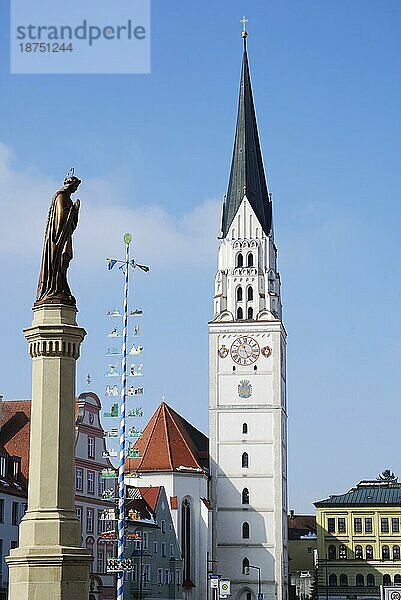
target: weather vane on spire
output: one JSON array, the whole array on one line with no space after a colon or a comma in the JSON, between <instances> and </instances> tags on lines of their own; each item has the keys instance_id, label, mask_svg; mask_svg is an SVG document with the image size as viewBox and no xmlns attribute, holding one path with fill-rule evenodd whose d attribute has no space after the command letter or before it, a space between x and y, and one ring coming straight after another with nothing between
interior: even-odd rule
<instances>
[{"instance_id":1,"label":"weather vane on spire","mask_svg":"<svg viewBox=\"0 0 401 600\"><path fill-rule=\"evenodd\" d=\"M241 34L243 38L246 38L248 35L248 33L246 29L246 24L248 21L244 15L240 21L241 22L243 27L242 32Z\"/></svg>"}]
</instances>

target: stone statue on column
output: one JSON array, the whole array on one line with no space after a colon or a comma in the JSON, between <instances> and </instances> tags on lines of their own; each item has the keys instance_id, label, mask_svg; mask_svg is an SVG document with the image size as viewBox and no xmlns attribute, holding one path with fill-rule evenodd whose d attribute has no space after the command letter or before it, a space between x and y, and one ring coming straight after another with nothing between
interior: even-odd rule
<instances>
[{"instance_id":1,"label":"stone statue on column","mask_svg":"<svg viewBox=\"0 0 401 600\"><path fill-rule=\"evenodd\" d=\"M67 272L72 256L72 236L78 222L79 201L72 202L71 196L82 182L72 174L64 180L64 185L57 191L52 200L47 221L37 296L33 309L32 326L24 330L32 363L32 389L28 496L28 507L20 525L19 546L11 550L6 560L9 568L9 600L87 600L89 593L89 577L92 553L81 545L81 525L77 518L75 508L75 432L76 362L80 353L80 346L86 334L85 330L76 324L77 307L67 282Z\"/></svg>"},{"instance_id":2,"label":"stone statue on column","mask_svg":"<svg viewBox=\"0 0 401 600\"><path fill-rule=\"evenodd\" d=\"M72 295L67 280L67 272L70 262L73 257L72 242L72 236L77 226L80 200L72 201L71 196L79 187L81 180L72 175L67 177L64 181L64 185L58 190L52 199L48 215L43 248L41 269L39 279L35 305L52 302L75 305L75 299Z\"/></svg>"}]
</instances>

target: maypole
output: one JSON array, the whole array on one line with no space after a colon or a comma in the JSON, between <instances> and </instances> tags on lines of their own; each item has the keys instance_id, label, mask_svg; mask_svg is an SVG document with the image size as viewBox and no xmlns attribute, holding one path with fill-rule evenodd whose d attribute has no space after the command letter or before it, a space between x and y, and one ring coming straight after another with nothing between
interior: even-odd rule
<instances>
[{"instance_id":1,"label":"maypole","mask_svg":"<svg viewBox=\"0 0 401 600\"><path fill-rule=\"evenodd\" d=\"M121 387L120 410L120 423L119 438L120 442L119 455L118 488L118 552L117 556L119 563L124 557L125 525L125 478L124 474L125 470L125 434L127 371L127 340L128 318L128 302L129 280L129 250L132 237L128 232L124 236L124 241L126 246L125 267L124 295L123 314L123 329ZM123 600L124 574L123 570L117 573L117 600Z\"/></svg>"},{"instance_id":2,"label":"maypole","mask_svg":"<svg viewBox=\"0 0 401 600\"><path fill-rule=\"evenodd\" d=\"M125 486L126 432L126 423L127 379L128 375L127 364L128 317L141 315L142 311L136 310L129 313L128 306L129 284L129 270L137 267L148 273L149 269L146 265L140 265L130 258L130 244L132 240L132 235L127 232L124 236L125 250L125 260L107 259L108 270L111 270L117 263L124 274L123 309L122 315L119 310L107 312L110 317L123 317L122 332L119 336L116 326L110 335L114 337L122 337L121 358L121 386L119 411L120 415L119 440L118 488L117 543L117 557L108 561L109 566L108 571L117 573L117 600L123 600L124 592L124 572L133 568L131 561L124 558L126 541L125 528L126 521L125 508L126 491ZM135 365L131 366L130 375L135 376L142 375L142 364L136 369ZM114 417L118 416L116 404L108 413L103 416ZM137 409L128 414L128 417L137 417L142 416L142 409ZM142 434L134 427L127 433L131 437L138 437ZM118 395L117 386L109 386L107 392L112 396ZM110 371L107 376L117 376L116 365L109 365ZM134 346L130 353L137 355L141 354L143 348ZM128 391L132 394L143 394L143 387ZM118 349L108 349L108 354L116 356ZM139 334L139 326L135 326L134 335ZM133 456L132 449L129 449L128 455ZM111 457L111 452L106 453ZM109 475L105 472L105 478ZM110 472L110 478L114 475Z\"/></svg>"}]
</instances>

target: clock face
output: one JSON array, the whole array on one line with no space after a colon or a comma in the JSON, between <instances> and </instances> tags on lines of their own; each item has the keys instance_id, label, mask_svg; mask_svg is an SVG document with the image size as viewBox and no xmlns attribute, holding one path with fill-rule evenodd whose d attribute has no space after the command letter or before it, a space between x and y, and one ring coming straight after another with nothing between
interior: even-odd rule
<instances>
[{"instance_id":1,"label":"clock face","mask_svg":"<svg viewBox=\"0 0 401 600\"><path fill-rule=\"evenodd\" d=\"M247 336L243 336L236 339L231 346L231 350L230 350L233 361L240 365L244 366L249 365L255 362L259 358L260 350L259 345L256 340Z\"/></svg>"}]
</instances>

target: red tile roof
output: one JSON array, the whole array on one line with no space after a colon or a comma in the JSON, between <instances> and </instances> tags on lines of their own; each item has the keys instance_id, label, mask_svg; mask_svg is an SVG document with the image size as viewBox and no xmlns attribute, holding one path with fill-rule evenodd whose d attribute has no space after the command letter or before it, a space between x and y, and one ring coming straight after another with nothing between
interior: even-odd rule
<instances>
[{"instance_id":1,"label":"red tile roof","mask_svg":"<svg viewBox=\"0 0 401 600\"><path fill-rule=\"evenodd\" d=\"M31 410L31 403L29 400L19 401L3 401L1 402L0 425L0 435L1 445L10 456L21 456L21 471L24 477L28 480L29 462L30 422Z\"/></svg>"},{"instance_id":2,"label":"red tile roof","mask_svg":"<svg viewBox=\"0 0 401 600\"><path fill-rule=\"evenodd\" d=\"M140 450L141 458L126 459L126 471L146 472L168 471L207 473L208 469L208 438L201 432L194 427L164 402L159 406L143 431L143 435L135 444L135 448Z\"/></svg>"},{"instance_id":3,"label":"red tile roof","mask_svg":"<svg viewBox=\"0 0 401 600\"><path fill-rule=\"evenodd\" d=\"M143 498L151 508L155 512L161 488L161 486L150 486L148 487L140 487L138 488Z\"/></svg>"},{"instance_id":4,"label":"red tile roof","mask_svg":"<svg viewBox=\"0 0 401 600\"><path fill-rule=\"evenodd\" d=\"M296 539L300 539L300 536L304 536L310 534L316 534L317 528L316 523L316 519L315 515L301 515L290 514L288 517L288 538L292 540Z\"/></svg>"}]
</instances>

